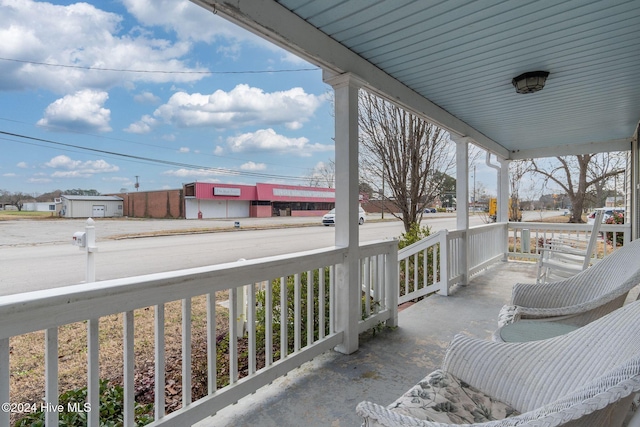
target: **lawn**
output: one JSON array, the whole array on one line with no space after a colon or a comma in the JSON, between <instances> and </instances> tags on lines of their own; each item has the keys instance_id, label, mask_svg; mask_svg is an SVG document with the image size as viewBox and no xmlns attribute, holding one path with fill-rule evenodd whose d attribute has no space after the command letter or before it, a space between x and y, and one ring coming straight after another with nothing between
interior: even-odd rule
<instances>
[{"instance_id":1,"label":"lawn","mask_svg":"<svg viewBox=\"0 0 640 427\"><path fill-rule=\"evenodd\" d=\"M52 212L44 212L22 211L4 210L0 210L0 221L5 220L28 219L46 219L59 218Z\"/></svg>"}]
</instances>

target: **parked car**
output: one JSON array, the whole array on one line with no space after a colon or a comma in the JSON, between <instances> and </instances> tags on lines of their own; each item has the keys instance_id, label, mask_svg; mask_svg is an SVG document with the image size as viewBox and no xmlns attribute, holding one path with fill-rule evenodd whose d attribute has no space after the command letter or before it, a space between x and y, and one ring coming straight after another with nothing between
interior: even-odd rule
<instances>
[{"instance_id":1,"label":"parked car","mask_svg":"<svg viewBox=\"0 0 640 427\"><path fill-rule=\"evenodd\" d=\"M435 213L437 212L436 208L425 208L424 211L424 213Z\"/></svg>"},{"instance_id":2,"label":"parked car","mask_svg":"<svg viewBox=\"0 0 640 427\"><path fill-rule=\"evenodd\" d=\"M322 223L326 226L333 225L335 225L335 208L324 215L322 219ZM358 221L359 225L363 225L365 223L366 219L366 213L362 207L359 207L359 219Z\"/></svg>"},{"instance_id":3,"label":"parked car","mask_svg":"<svg viewBox=\"0 0 640 427\"><path fill-rule=\"evenodd\" d=\"M592 212L587 216L587 224L593 224L595 219L596 213L599 211L605 211L601 221L605 224L608 219L612 217L614 212L624 215L626 209L622 207L616 208L598 208Z\"/></svg>"}]
</instances>

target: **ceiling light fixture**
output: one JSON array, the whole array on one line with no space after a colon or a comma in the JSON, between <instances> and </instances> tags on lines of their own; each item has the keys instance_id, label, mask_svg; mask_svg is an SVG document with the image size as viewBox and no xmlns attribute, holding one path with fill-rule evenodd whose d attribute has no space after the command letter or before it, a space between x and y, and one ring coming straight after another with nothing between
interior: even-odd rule
<instances>
[{"instance_id":1,"label":"ceiling light fixture","mask_svg":"<svg viewBox=\"0 0 640 427\"><path fill-rule=\"evenodd\" d=\"M544 71L536 71L524 73L512 79L512 83L515 88L517 93L533 93L542 90L545 84L547 76L551 73Z\"/></svg>"}]
</instances>

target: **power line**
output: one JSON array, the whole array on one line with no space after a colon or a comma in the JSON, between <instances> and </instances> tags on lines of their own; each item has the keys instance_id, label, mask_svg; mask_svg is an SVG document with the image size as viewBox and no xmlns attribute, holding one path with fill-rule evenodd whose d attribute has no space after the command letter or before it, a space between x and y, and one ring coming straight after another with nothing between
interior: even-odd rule
<instances>
[{"instance_id":1,"label":"power line","mask_svg":"<svg viewBox=\"0 0 640 427\"><path fill-rule=\"evenodd\" d=\"M4 131L0 131L0 134L10 136L16 138L22 138L27 140L51 144L58 146L69 147L81 150L100 153L104 155L114 156L134 160L196 170L203 170L218 173L224 175L247 176L257 178L280 179L299 181L306 181L307 179L303 177L271 174L247 171L239 171L230 169L215 167L196 165L185 163L165 160L110 151L91 148L39 138ZM7 139L14 142L33 145L32 143L21 141Z\"/></svg>"},{"instance_id":2,"label":"power line","mask_svg":"<svg viewBox=\"0 0 640 427\"><path fill-rule=\"evenodd\" d=\"M74 130L64 129L66 132L70 132L79 135L85 135L101 139L122 142L157 149L168 150L175 153L175 148L154 144L140 142L121 138L117 138L101 135L96 135L91 133ZM208 153L199 153L198 156L205 156L219 159L240 161L243 162L249 160L244 158L225 155L220 155ZM307 171L309 169L289 164L284 165L284 164L263 161L264 164L282 167L286 167L290 169L295 169ZM32 125L30 123L8 118L0 117L0 121L5 121L13 123L18 123L26 125ZM38 126L46 129L57 130L62 129L55 126L43 125L38 125Z\"/></svg>"},{"instance_id":3,"label":"power line","mask_svg":"<svg viewBox=\"0 0 640 427\"><path fill-rule=\"evenodd\" d=\"M172 74L190 74L207 75L260 74L295 72L317 71L321 69L316 67L312 68L283 69L275 70L250 70L228 71L186 71L164 70L147 70L125 69L82 66L78 65L60 64L24 60L0 57L0 60L21 63L54 67L80 69L95 71L125 72L134 73Z\"/></svg>"}]
</instances>

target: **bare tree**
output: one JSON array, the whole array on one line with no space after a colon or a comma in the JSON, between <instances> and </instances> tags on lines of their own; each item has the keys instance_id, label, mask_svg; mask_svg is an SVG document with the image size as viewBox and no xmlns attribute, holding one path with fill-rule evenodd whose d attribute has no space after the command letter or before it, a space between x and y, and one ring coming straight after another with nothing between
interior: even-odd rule
<instances>
[{"instance_id":1,"label":"bare tree","mask_svg":"<svg viewBox=\"0 0 640 427\"><path fill-rule=\"evenodd\" d=\"M387 189L399 211L393 215L402 219L406 232L410 230L411 224L421 222L424 207L435 199L441 186L442 176L453 168L455 156L446 131L368 92L361 90L359 100L360 113L359 117L361 152L360 156L361 176L371 185L384 183L388 185Z\"/></svg>"},{"instance_id":2,"label":"bare tree","mask_svg":"<svg viewBox=\"0 0 640 427\"><path fill-rule=\"evenodd\" d=\"M543 176L546 182L551 181L560 187L570 199L572 207L569 223L583 223L582 216L587 191L592 187L615 176L624 172L623 165L623 158L615 153L601 153L597 154L590 154L556 157L554 161L543 166L538 160L532 160L532 170Z\"/></svg>"},{"instance_id":3,"label":"bare tree","mask_svg":"<svg viewBox=\"0 0 640 427\"><path fill-rule=\"evenodd\" d=\"M334 188L335 184L335 159L328 159L328 162L320 162L311 170L307 176L307 179L310 186L315 187L319 187Z\"/></svg>"},{"instance_id":4,"label":"bare tree","mask_svg":"<svg viewBox=\"0 0 640 427\"><path fill-rule=\"evenodd\" d=\"M519 214L520 207L520 189L523 181L523 177L532 170L532 162L529 160L519 160L509 163L509 176L510 198L508 217L510 221L517 221L522 218Z\"/></svg>"}]
</instances>

